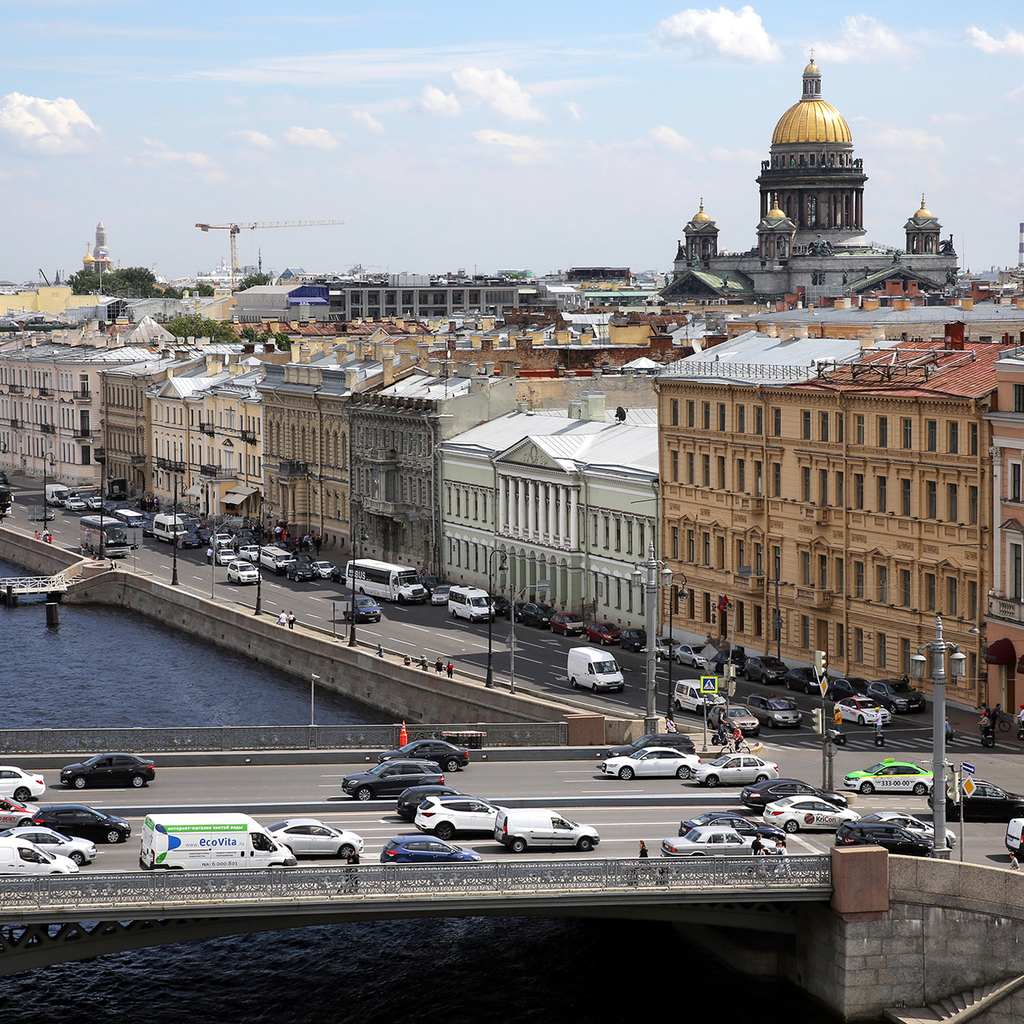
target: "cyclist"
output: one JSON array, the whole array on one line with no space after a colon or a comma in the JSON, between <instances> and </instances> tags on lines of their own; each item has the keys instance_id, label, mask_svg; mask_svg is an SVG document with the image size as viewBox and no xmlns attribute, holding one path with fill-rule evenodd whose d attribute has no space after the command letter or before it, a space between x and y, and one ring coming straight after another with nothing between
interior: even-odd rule
<instances>
[{"instance_id":1,"label":"cyclist","mask_svg":"<svg viewBox=\"0 0 1024 1024\"><path fill-rule=\"evenodd\" d=\"M742 730L737 724L733 729L732 734L733 748L735 753L739 751L744 738Z\"/></svg>"}]
</instances>

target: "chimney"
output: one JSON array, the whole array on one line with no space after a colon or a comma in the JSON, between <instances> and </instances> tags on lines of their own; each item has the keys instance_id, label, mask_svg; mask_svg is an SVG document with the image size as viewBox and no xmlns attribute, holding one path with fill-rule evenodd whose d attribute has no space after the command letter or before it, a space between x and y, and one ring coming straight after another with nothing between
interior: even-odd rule
<instances>
[{"instance_id":1,"label":"chimney","mask_svg":"<svg viewBox=\"0 0 1024 1024\"><path fill-rule=\"evenodd\" d=\"M440 360L436 358L430 358L428 361L428 372L430 376L436 378L441 376L442 369Z\"/></svg>"},{"instance_id":2,"label":"chimney","mask_svg":"<svg viewBox=\"0 0 1024 1024\"><path fill-rule=\"evenodd\" d=\"M603 392L584 392L581 397L582 401L582 418L594 422L605 422L605 396Z\"/></svg>"},{"instance_id":3,"label":"chimney","mask_svg":"<svg viewBox=\"0 0 1024 1024\"><path fill-rule=\"evenodd\" d=\"M530 407L528 402L523 401L517 403L517 413L524 414L528 412Z\"/></svg>"},{"instance_id":4,"label":"chimney","mask_svg":"<svg viewBox=\"0 0 1024 1024\"><path fill-rule=\"evenodd\" d=\"M568 416L569 418L578 420L583 418L583 402L579 399L572 399L568 404Z\"/></svg>"},{"instance_id":5,"label":"chimney","mask_svg":"<svg viewBox=\"0 0 1024 1024\"><path fill-rule=\"evenodd\" d=\"M862 309L866 311L875 311L879 309L880 304L878 298L870 298L864 297L862 305Z\"/></svg>"},{"instance_id":6,"label":"chimney","mask_svg":"<svg viewBox=\"0 0 1024 1024\"><path fill-rule=\"evenodd\" d=\"M494 375L495 362L491 361L485 361L483 365L484 365L484 374L489 377Z\"/></svg>"},{"instance_id":7,"label":"chimney","mask_svg":"<svg viewBox=\"0 0 1024 1024\"><path fill-rule=\"evenodd\" d=\"M771 338L779 338L778 324L773 323L767 325L764 333Z\"/></svg>"},{"instance_id":8,"label":"chimney","mask_svg":"<svg viewBox=\"0 0 1024 1024\"><path fill-rule=\"evenodd\" d=\"M967 310L973 310L974 306L974 300L971 298L962 298L959 303L962 309Z\"/></svg>"},{"instance_id":9,"label":"chimney","mask_svg":"<svg viewBox=\"0 0 1024 1024\"><path fill-rule=\"evenodd\" d=\"M460 360L456 364L456 376L464 378L471 377L476 374L476 366L472 362Z\"/></svg>"},{"instance_id":10,"label":"chimney","mask_svg":"<svg viewBox=\"0 0 1024 1024\"><path fill-rule=\"evenodd\" d=\"M808 338L808 326L805 322L794 326L792 337L795 339L804 339Z\"/></svg>"}]
</instances>

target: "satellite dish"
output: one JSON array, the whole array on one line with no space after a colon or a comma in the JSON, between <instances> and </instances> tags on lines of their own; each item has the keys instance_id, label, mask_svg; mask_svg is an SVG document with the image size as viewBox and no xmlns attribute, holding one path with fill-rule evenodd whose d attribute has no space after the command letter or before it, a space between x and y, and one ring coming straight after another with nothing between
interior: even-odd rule
<instances>
[{"instance_id":1,"label":"satellite dish","mask_svg":"<svg viewBox=\"0 0 1024 1024\"><path fill-rule=\"evenodd\" d=\"M615 417L618 422L624 422L626 418L626 411L623 407L619 406L616 410Z\"/></svg>"}]
</instances>

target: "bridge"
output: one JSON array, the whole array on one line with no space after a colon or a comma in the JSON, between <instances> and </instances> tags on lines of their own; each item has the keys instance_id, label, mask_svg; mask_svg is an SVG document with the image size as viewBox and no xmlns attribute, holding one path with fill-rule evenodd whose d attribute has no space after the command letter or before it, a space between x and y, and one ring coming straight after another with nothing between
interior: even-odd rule
<instances>
[{"instance_id":1,"label":"bridge","mask_svg":"<svg viewBox=\"0 0 1024 1024\"><path fill-rule=\"evenodd\" d=\"M53 576L22 577L0 578L0 597L7 603L15 603L20 596L39 594L65 594L70 584L66 573L59 573Z\"/></svg>"}]
</instances>

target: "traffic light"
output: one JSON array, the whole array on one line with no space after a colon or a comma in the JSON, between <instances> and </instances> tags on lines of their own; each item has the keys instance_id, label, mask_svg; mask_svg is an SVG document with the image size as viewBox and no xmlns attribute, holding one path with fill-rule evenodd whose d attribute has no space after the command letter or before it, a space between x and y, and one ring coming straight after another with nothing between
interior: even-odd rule
<instances>
[{"instance_id":1,"label":"traffic light","mask_svg":"<svg viewBox=\"0 0 1024 1024\"><path fill-rule=\"evenodd\" d=\"M813 663L815 672L819 679L823 678L826 675L828 667L828 657L826 651L817 650L813 652Z\"/></svg>"},{"instance_id":2,"label":"traffic light","mask_svg":"<svg viewBox=\"0 0 1024 1024\"><path fill-rule=\"evenodd\" d=\"M813 715L813 720L814 730L819 734L824 732L823 719L823 712L821 708L815 708L812 713Z\"/></svg>"}]
</instances>

